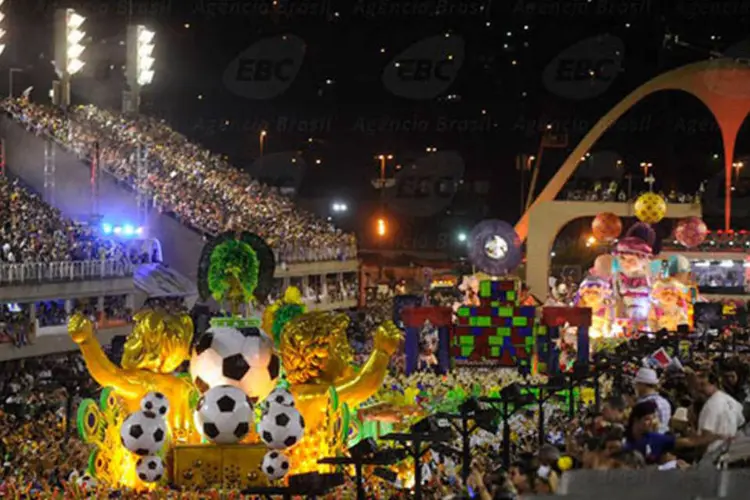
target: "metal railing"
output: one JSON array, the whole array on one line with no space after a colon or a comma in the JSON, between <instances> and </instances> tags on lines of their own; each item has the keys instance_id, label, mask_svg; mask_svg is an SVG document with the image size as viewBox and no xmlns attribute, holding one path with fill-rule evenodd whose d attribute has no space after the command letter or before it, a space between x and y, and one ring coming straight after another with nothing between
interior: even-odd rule
<instances>
[{"instance_id":1,"label":"metal railing","mask_svg":"<svg viewBox=\"0 0 750 500\"><path fill-rule=\"evenodd\" d=\"M128 262L120 260L89 260L87 261L59 262L38 263L4 264L0 265L0 286L30 283L93 280L133 276L134 266Z\"/></svg>"}]
</instances>

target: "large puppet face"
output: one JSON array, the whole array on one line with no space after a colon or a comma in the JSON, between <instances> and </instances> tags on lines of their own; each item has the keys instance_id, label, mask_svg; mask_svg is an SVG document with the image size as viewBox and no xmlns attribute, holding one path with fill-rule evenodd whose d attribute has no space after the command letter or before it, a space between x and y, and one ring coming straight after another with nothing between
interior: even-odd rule
<instances>
[{"instance_id":1,"label":"large puppet face","mask_svg":"<svg viewBox=\"0 0 750 500\"><path fill-rule=\"evenodd\" d=\"M680 298L680 291L675 286L665 285L663 286L655 286L653 292L653 299L663 307L672 307L678 305Z\"/></svg>"},{"instance_id":2,"label":"large puppet face","mask_svg":"<svg viewBox=\"0 0 750 500\"><path fill-rule=\"evenodd\" d=\"M598 308L604 304L609 295L609 291L603 287L595 287L587 287L580 290L580 306L583 307Z\"/></svg>"},{"instance_id":3,"label":"large puppet face","mask_svg":"<svg viewBox=\"0 0 750 500\"><path fill-rule=\"evenodd\" d=\"M646 274L649 262L648 258L641 255L623 253L618 256L618 263L624 274L631 275Z\"/></svg>"}]
</instances>

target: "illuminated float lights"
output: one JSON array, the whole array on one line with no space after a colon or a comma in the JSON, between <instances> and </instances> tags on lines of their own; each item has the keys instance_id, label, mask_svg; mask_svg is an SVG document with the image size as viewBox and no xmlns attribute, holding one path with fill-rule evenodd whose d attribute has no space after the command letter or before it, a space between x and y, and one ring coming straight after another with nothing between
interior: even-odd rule
<instances>
[{"instance_id":1,"label":"illuminated float lights","mask_svg":"<svg viewBox=\"0 0 750 500\"><path fill-rule=\"evenodd\" d=\"M109 223L102 223L101 230L104 235L110 235L127 238L139 237L144 234L144 228L141 226L136 226L129 224L116 225Z\"/></svg>"},{"instance_id":2,"label":"illuminated float lights","mask_svg":"<svg viewBox=\"0 0 750 500\"><path fill-rule=\"evenodd\" d=\"M750 231L745 230L733 231L718 230L709 232L704 242L697 247L687 248L682 245L675 239L669 239L664 242L664 250L697 251L716 251L720 249L743 251L750 247Z\"/></svg>"}]
</instances>

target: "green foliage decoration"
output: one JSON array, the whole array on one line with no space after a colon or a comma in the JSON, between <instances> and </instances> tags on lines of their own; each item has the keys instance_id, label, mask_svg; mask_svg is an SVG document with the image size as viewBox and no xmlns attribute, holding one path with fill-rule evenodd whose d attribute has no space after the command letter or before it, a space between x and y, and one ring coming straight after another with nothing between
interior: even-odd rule
<instances>
[{"instance_id":1,"label":"green foliage decoration","mask_svg":"<svg viewBox=\"0 0 750 500\"><path fill-rule=\"evenodd\" d=\"M258 282L259 268L259 261L253 248L245 242L236 240L227 240L217 246L211 254L208 276L208 286L214 299L218 302L222 301L230 290L235 280L240 283L244 297L244 302L249 302L252 297Z\"/></svg>"}]
</instances>

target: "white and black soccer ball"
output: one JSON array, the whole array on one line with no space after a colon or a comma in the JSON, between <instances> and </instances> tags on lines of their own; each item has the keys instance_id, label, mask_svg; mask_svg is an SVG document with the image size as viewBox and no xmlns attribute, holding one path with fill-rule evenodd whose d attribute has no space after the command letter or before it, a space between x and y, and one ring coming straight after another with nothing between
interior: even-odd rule
<instances>
[{"instance_id":1,"label":"white and black soccer ball","mask_svg":"<svg viewBox=\"0 0 750 500\"><path fill-rule=\"evenodd\" d=\"M151 412L138 411L128 416L123 423L120 430L121 441L124 447L130 451L140 456L156 455L163 448L166 443L167 433L167 425L164 419Z\"/></svg>"},{"instance_id":2,"label":"white and black soccer ball","mask_svg":"<svg viewBox=\"0 0 750 500\"><path fill-rule=\"evenodd\" d=\"M268 406L267 410L260 420L258 431L264 443L271 449L275 450L288 448L297 444L303 438L305 425L303 417L296 408L272 403Z\"/></svg>"},{"instance_id":3,"label":"white and black soccer ball","mask_svg":"<svg viewBox=\"0 0 750 500\"><path fill-rule=\"evenodd\" d=\"M136 474L141 481L145 483L152 483L159 482L164 475L164 465L162 459L157 456L148 456L139 458L136 464Z\"/></svg>"},{"instance_id":4,"label":"white and black soccer ball","mask_svg":"<svg viewBox=\"0 0 750 500\"><path fill-rule=\"evenodd\" d=\"M278 356L273 353L273 341L261 330L255 327L238 329L229 327L212 327L199 338L191 356L190 371L195 384L202 392L221 385L230 385L241 388L251 400L258 401L266 397L274 388L279 375L281 365Z\"/></svg>"},{"instance_id":5,"label":"white and black soccer ball","mask_svg":"<svg viewBox=\"0 0 750 500\"><path fill-rule=\"evenodd\" d=\"M295 406L294 398L290 391L282 388L277 388L270 393L265 400L265 405L277 404L288 407L292 407Z\"/></svg>"},{"instance_id":6,"label":"white and black soccer ball","mask_svg":"<svg viewBox=\"0 0 750 500\"><path fill-rule=\"evenodd\" d=\"M150 392L145 395L141 401L141 410L144 411L154 413L158 416L165 417L169 410L169 402L164 394L157 392Z\"/></svg>"},{"instance_id":7,"label":"white and black soccer ball","mask_svg":"<svg viewBox=\"0 0 750 500\"><path fill-rule=\"evenodd\" d=\"M253 408L251 402L241 389L233 386L226 385L212 388L205 393L199 401L195 414L195 425L199 432L212 442L220 444L230 444L238 442L248 434L253 417Z\"/></svg>"},{"instance_id":8,"label":"white and black soccer ball","mask_svg":"<svg viewBox=\"0 0 750 500\"><path fill-rule=\"evenodd\" d=\"M288 473L290 466L289 460L281 451L271 450L264 455L261 466L263 472L270 481L278 480L284 477Z\"/></svg>"},{"instance_id":9,"label":"white and black soccer ball","mask_svg":"<svg viewBox=\"0 0 750 500\"><path fill-rule=\"evenodd\" d=\"M84 474L76 477L75 480L76 484L82 488L88 490L92 490L97 488L98 484L97 480L93 476L88 473L84 473Z\"/></svg>"}]
</instances>

